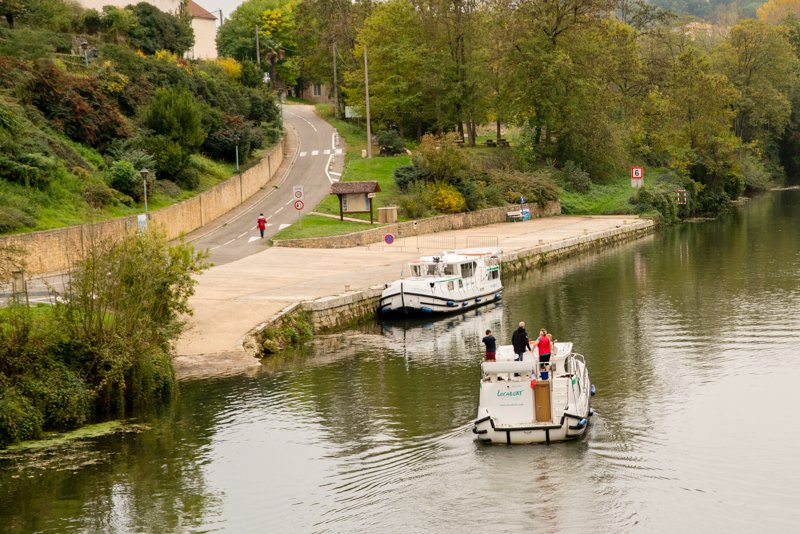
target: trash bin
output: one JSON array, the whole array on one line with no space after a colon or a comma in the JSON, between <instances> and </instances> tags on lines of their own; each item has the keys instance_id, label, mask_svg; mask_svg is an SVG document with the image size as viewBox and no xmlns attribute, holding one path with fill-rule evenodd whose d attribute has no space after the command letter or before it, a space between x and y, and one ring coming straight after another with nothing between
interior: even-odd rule
<instances>
[{"instance_id":1,"label":"trash bin","mask_svg":"<svg viewBox=\"0 0 800 534\"><path fill-rule=\"evenodd\" d=\"M396 223L398 218L397 213L397 206L390 206L388 207L384 207L378 208L378 223Z\"/></svg>"}]
</instances>

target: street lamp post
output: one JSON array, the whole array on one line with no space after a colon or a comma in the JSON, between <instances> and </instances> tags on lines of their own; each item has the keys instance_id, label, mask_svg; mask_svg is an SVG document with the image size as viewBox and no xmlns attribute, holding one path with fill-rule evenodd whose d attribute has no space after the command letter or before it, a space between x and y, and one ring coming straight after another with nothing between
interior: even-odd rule
<instances>
[{"instance_id":1,"label":"street lamp post","mask_svg":"<svg viewBox=\"0 0 800 534\"><path fill-rule=\"evenodd\" d=\"M144 188L144 206L145 214L149 213L148 212L147 193L147 180L149 173L148 169L142 168L140 171L143 180Z\"/></svg>"},{"instance_id":2,"label":"street lamp post","mask_svg":"<svg viewBox=\"0 0 800 534\"><path fill-rule=\"evenodd\" d=\"M239 170L239 137L235 135L234 139L236 144L235 147L235 153L236 171L238 174Z\"/></svg>"},{"instance_id":3,"label":"street lamp post","mask_svg":"<svg viewBox=\"0 0 800 534\"><path fill-rule=\"evenodd\" d=\"M85 64L88 68L88 42L84 40L80 44L80 46L83 52Z\"/></svg>"}]
</instances>

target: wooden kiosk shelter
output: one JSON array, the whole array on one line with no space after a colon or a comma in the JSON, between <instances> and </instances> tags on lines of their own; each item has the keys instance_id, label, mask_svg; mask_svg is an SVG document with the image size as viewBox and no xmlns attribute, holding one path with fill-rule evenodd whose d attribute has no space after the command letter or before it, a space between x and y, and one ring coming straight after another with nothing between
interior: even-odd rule
<instances>
[{"instance_id":1,"label":"wooden kiosk shelter","mask_svg":"<svg viewBox=\"0 0 800 534\"><path fill-rule=\"evenodd\" d=\"M340 213L340 220L343 220L344 213L370 213L370 224L373 224L374 218L373 201L376 193L381 191L378 181L362 181L360 182L339 182L332 184L331 193L337 195L339 199Z\"/></svg>"}]
</instances>

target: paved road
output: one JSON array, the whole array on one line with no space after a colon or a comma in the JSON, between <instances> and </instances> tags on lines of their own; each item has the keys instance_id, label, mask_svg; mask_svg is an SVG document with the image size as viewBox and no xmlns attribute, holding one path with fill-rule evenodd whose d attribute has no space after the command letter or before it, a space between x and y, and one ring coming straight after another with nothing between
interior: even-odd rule
<instances>
[{"instance_id":1,"label":"paved road","mask_svg":"<svg viewBox=\"0 0 800 534\"><path fill-rule=\"evenodd\" d=\"M331 184L341 177L345 148L334 128L316 115L312 106L304 105L288 105L283 108L287 134L286 161L266 190L257 194L238 208L209 225L188 235L187 239L199 249L209 249L214 265L223 265L262 251L266 248L266 240L282 229L296 222L301 214L307 214L330 193ZM293 186L303 186L304 208L301 212L294 209ZM264 240L260 239L255 223L260 212L269 218Z\"/></svg>"}]
</instances>

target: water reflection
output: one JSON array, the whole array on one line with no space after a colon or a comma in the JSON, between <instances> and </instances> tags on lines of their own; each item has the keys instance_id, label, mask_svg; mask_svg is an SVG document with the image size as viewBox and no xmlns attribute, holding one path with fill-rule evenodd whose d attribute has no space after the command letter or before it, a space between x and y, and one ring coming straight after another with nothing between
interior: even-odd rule
<instances>
[{"instance_id":1,"label":"water reflection","mask_svg":"<svg viewBox=\"0 0 800 534\"><path fill-rule=\"evenodd\" d=\"M147 427L40 452L0 457L0 530L15 532L156 532L213 531L236 532L470 532L481 527L500 532L555 532L790 531L795 525L800 463L793 460L797 433L791 419L800 372L795 352L800 336L800 192L792 191L760 198L718 221L668 229L651 238L558 263L506 281L502 304L431 322L377 323L317 340L308 348L268 360L257 374L183 383L180 400L165 413L143 420ZM484 446L475 442L468 426L476 411L483 331L491 328L502 344L522 319L534 330L543 325L586 355L599 393L592 404L597 412L584 440L550 446Z\"/></svg>"}]
</instances>

